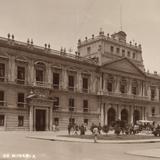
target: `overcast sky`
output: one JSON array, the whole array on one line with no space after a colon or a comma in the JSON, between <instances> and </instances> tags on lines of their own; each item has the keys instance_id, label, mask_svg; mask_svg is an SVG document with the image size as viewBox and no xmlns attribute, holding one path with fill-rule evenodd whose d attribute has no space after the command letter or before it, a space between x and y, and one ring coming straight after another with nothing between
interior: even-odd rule
<instances>
[{"instance_id":1,"label":"overcast sky","mask_svg":"<svg viewBox=\"0 0 160 160\"><path fill-rule=\"evenodd\" d=\"M127 40L130 41L131 40L142 44L143 53L143 57L145 68L151 71L157 70L160 74L160 0L0 0L0 37L6 37L7 33L14 33L16 41L17 40L23 41L27 42L27 38L33 38L35 44L43 46L46 42L51 44L51 48L59 50L61 46L68 48L76 48L78 38L84 39L85 36L89 37L93 34L97 35L101 27L105 33L105 34L110 33L111 34L120 30L120 6L122 6L122 18L123 30L128 34Z\"/></svg>"}]
</instances>

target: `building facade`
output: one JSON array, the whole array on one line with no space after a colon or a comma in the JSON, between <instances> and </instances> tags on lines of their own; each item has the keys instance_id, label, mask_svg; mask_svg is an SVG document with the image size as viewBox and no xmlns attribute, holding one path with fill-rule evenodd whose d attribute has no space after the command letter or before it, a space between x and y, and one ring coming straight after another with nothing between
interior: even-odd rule
<instances>
[{"instance_id":1,"label":"building facade","mask_svg":"<svg viewBox=\"0 0 160 160\"><path fill-rule=\"evenodd\" d=\"M160 77L157 73L151 74L145 71L143 63L141 45L134 44L126 42L126 33L122 31L111 35L105 35L103 31L100 31L98 36L93 36L89 39L86 37L84 41L78 40L78 51L74 54L70 54L63 50L59 51L51 49L49 45L42 47L37 46L29 42L25 43L14 40L14 36L6 38L0 38L0 130L26 130L37 131L52 130L52 125L55 124L61 129L66 129L69 122L80 124L84 123L89 126L93 123L98 124L98 123L110 125L116 120L120 119L130 123L135 123L138 119L160 121Z\"/></svg>"}]
</instances>

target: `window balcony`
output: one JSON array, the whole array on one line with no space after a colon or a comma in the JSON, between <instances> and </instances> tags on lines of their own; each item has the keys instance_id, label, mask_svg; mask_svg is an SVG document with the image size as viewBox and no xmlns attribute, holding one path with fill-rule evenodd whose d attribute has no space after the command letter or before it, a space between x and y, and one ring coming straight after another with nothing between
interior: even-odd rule
<instances>
[{"instance_id":1,"label":"window balcony","mask_svg":"<svg viewBox=\"0 0 160 160\"><path fill-rule=\"evenodd\" d=\"M18 102L17 104L18 108L25 108L26 107L26 103L22 102Z\"/></svg>"},{"instance_id":2,"label":"window balcony","mask_svg":"<svg viewBox=\"0 0 160 160\"><path fill-rule=\"evenodd\" d=\"M89 90L85 88L83 88L82 91L84 93L89 93Z\"/></svg>"},{"instance_id":3,"label":"window balcony","mask_svg":"<svg viewBox=\"0 0 160 160\"><path fill-rule=\"evenodd\" d=\"M0 101L0 107L4 107L7 106L7 102L5 101Z\"/></svg>"},{"instance_id":4,"label":"window balcony","mask_svg":"<svg viewBox=\"0 0 160 160\"><path fill-rule=\"evenodd\" d=\"M7 82L8 81L7 77L0 77L0 82Z\"/></svg>"},{"instance_id":5,"label":"window balcony","mask_svg":"<svg viewBox=\"0 0 160 160\"><path fill-rule=\"evenodd\" d=\"M25 83L25 80L23 79L16 79L16 83L22 85L26 84Z\"/></svg>"},{"instance_id":6,"label":"window balcony","mask_svg":"<svg viewBox=\"0 0 160 160\"><path fill-rule=\"evenodd\" d=\"M53 111L59 111L60 110L59 105L54 105L53 107Z\"/></svg>"},{"instance_id":7,"label":"window balcony","mask_svg":"<svg viewBox=\"0 0 160 160\"><path fill-rule=\"evenodd\" d=\"M69 106L69 110L70 112L74 112L75 110L76 109L72 106Z\"/></svg>"},{"instance_id":8,"label":"window balcony","mask_svg":"<svg viewBox=\"0 0 160 160\"><path fill-rule=\"evenodd\" d=\"M88 113L88 108L83 108L83 112L86 113Z\"/></svg>"},{"instance_id":9,"label":"window balcony","mask_svg":"<svg viewBox=\"0 0 160 160\"><path fill-rule=\"evenodd\" d=\"M75 91L75 87L73 86L69 86L68 89L70 91Z\"/></svg>"},{"instance_id":10,"label":"window balcony","mask_svg":"<svg viewBox=\"0 0 160 160\"><path fill-rule=\"evenodd\" d=\"M60 85L58 84L53 84L53 88L59 90L60 89Z\"/></svg>"}]
</instances>

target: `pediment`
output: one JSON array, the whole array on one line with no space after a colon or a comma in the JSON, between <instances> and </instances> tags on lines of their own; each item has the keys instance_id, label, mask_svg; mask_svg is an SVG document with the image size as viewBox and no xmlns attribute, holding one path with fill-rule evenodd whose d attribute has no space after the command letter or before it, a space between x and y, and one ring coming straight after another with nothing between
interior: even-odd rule
<instances>
[{"instance_id":1,"label":"pediment","mask_svg":"<svg viewBox=\"0 0 160 160\"><path fill-rule=\"evenodd\" d=\"M126 58L122 58L124 59L121 59L114 61L108 63L103 65L103 67L102 65L103 69L108 69L120 72L122 72L135 75L141 76L145 76L145 74L132 62L128 59Z\"/></svg>"}]
</instances>

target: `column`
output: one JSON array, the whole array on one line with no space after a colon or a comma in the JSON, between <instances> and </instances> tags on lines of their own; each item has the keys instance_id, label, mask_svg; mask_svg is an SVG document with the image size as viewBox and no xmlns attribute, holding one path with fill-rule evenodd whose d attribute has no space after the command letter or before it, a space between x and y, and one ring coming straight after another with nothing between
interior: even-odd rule
<instances>
[{"instance_id":1,"label":"column","mask_svg":"<svg viewBox=\"0 0 160 160\"><path fill-rule=\"evenodd\" d=\"M50 131L52 131L53 119L52 107L50 107Z\"/></svg>"},{"instance_id":2,"label":"column","mask_svg":"<svg viewBox=\"0 0 160 160\"><path fill-rule=\"evenodd\" d=\"M120 77L117 76L115 82L114 83L115 87L115 91L116 93L120 93Z\"/></svg>"},{"instance_id":3,"label":"column","mask_svg":"<svg viewBox=\"0 0 160 160\"><path fill-rule=\"evenodd\" d=\"M121 120L121 105L119 105L117 104L116 108L117 106L117 120Z\"/></svg>"},{"instance_id":4,"label":"column","mask_svg":"<svg viewBox=\"0 0 160 160\"><path fill-rule=\"evenodd\" d=\"M142 85L141 81L138 81L138 91L139 91L138 95L141 96L142 96Z\"/></svg>"},{"instance_id":5,"label":"column","mask_svg":"<svg viewBox=\"0 0 160 160\"><path fill-rule=\"evenodd\" d=\"M102 88L102 74L100 77L99 87L99 91L100 91L104 90Z\"/></svg>"},{"instance_id":6,"label":"column","mask_svg":"<svg viewBox=\"0 0 160 160\"><path fill-rule=\"evenodd\" d=\"M142 115L141 119L144 120L145 120L145 116L144 107L142 105L141 109Z\"/></svg>"},{"instance_id":7,"label":"column","mask_svg":"<svg viewBox=\"0 0 160 160\"><path fill-rule=\"evenodd\" d=\"M48 115L49 117L49 108L47 108L46 111L46 120L45 127L46 125L45 129L47 132L50 128L49 119Z\"/></svg>"},{"instance_id":8,"label":"column","mask_svg":"<svg viewBox=\"0 0 160 160\"><path fill-rule=\"evenodd\" d=\"M15 82L16 76L15 72L16 73L15 59L15 57L14 56L10 56L9 61L9 76L8 74L9 81Z\"/></svg>"},{"instance_id":9,"label":"column","mask_svg":"<svg viewBox=\"0 0 160 160\"><path fill-rule=\"evenodd\" d=\"M101 119L100 117L101 121L100 119L101 123L101 126L105 125L104 124L104 110L105 104L103 103L99 104L101 105L101 110L100 108L101 114Z\"/></svg>"},{"instance_id":10,"label":"column","mask_svg":"<svg viewBox=\"0 0 160 160\"><path fill-rule=\"evenodd\" d=\"M131 95L132 95L132 80L130 79L128 79L128 94Z\"/></svg>"},{"instance_id":11,"label":"column","mask_svg":"<svg viewBox=\"0 0 160 160\"><path fill-rule=\"evenodd\" d=\"M78 71L77 74L77 89L80 93L82 90L82 76L80 71Z\"/></svg>"},{"instance_id":12,"label":"column","mask_svg":"<svg viewBox=\"0 0 160 160\"><path fill-rule=\"evenodd\" d=\"M156 90L156 100L159 101L159 89L157 85Z\"/></svg>"},{"instance_id":13,"label":"column","mask_svg":"<svg viewBox=\"0 0 160 160\"><path fill-rule=\"evenodd\" d=\"M151 89L149 83L147 85L147 95L150 101L151 97Z\"/></svg>"},{"instance_id":14,"label":"column","mask_svg":"<svg viewBox=\"0 0 160 160\"><path fill-rule=\"evenodd\" d=\"M29 84L33 84L35 79L34 80L35 75L34 68L34 62L32 60L29 62L28 69L28 82Z\"/></svg>"},{"instance_id":15,"label":"column","mask_svg":"<svg viewBox=\"0 0 160 160\"><path fill-rule=\"evenodd\" d=\"M133 115L134 109L132 105L130 107L130 123L133 124Z\"/></svg>"},{"instance_id":16,"label":"column","mask_svg":"<svg viewBox=\"0 0 160 160\"><path fill-rule=\"evenodd\" d=\"M33 107L34 106L30 105L29 116L29 130L32 131L33 131Z\"/></svg>"},{"instance_id":17,"label":"column","mask_svg":"<svg viewBox=\"0 0 160 160\"><path fill-rule=\"evenodd\" d=\"M106 104L105 107L105 117L104 121L105 125L108 125L108 113L107 115L108 109L108 104Z\"/></svg>"},{"instance_id":18,"label":"column","mask_svg":"<svg viewBox=\"0 0 160 160\"><path fill-rule=\"evenodd\" d=\"M90 84L89 85L91 94L92 93L96 92L95 91L95 86L94 88L95 84L95 81L93 73L91 73Z\"/></svg>"},{"instance_id":19,"label":"column","mask_svg":"<svg viewBox=\"0 0 160 160\"><path fill-rule=\"evenodd\" d=\"M67 90L68 84L68 79L67 70L64 66L62 69L62 88L65 90Z\"/></svg>"},{"instance_id":20,"label":"column","mask_svg":"<svg viewBox=\"0 0 160 160\"><path fill-rule=\"evenodd\" d=\"M51 67L51 64L47 64L46 71L46 75L47 79L46 80L48 84L48 87L52 87L51 86L53 79Z\"/></svg>"}]
</instances>

